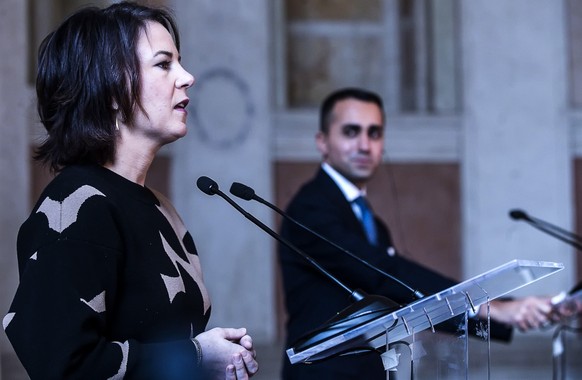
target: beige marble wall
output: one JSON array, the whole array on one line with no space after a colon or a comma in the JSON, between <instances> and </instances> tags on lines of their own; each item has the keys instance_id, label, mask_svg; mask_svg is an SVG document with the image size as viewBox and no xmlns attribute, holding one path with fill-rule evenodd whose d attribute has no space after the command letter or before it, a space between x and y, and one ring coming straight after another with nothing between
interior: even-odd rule
<instances>
[{"instance_id":1,"label":"beige marble wall","mask_svg":"<svg viewBox=\"0 0 582 380\"><path fill-rule=\"evenodd\" d=\"M18 227L28 212L28 189L29 181L28 174L27 124L26 111L30 106L27 101L26 69L27 65L27 35L26 2L18 0L3 0L0 4L0 49L3 53L3 57L0 61L0 179L0 249L0 317L3 318L9 307L18 279L15 245ZM11 353L11 349L2 328L0 332L0 352L4 358ZM0 358L0 378L2 371L2 363Z\"/></svg>"},{"instance_id":2,"label":"beige marble wall","mask_svg":"<svg viewBox=\"0 0 582 380\"><path fill-rule=\"evenodd\" d=\"M381 9L383 5L381 0L362 0L355 2L351 0L305 0L301 1L285 1L285 12L290 20L312 20L335 21L339 20L350 21L366 20L367 21L380 21L382 17Z\"/></svg>"},{"instance_id":3,"label":"beige marble wall","mask_svg":"<svg viewBox=\"0 0 582 380\"><path fill-rule=\"evenodd\" d=\"M386 39L384 33L384 17L382 0L369 0L358 2L346 0L333 1L285 1L281 11L287 24L283 27L286 41L286 104L293 108L317 107L319 103L328 93L341 86L362 86L381 93L387 79L385 62L383 58L383 51Z\"/></svg>"},{"instance_id":4,"label":"beige marble wall","mask_svg":"<svg viewBox=\"0 0 582 380\"><path fill-rule=\"evenodd\" d=\"M571 247L532 228L525 223L517 223L508 217L508 211L516 207L568 230L573 230L574 215L573 180L572 173L573 155L567 111L568 103L566 36L564 2L539 0L477 0L461 2L463 80L464 84L463 171L462 193L463 199L464 274L471 276L515 258L563 262L567 267L562 272L521 290L525 293L551 294L572 287L575 262L574 253Z\"/></svg>"},{"instance_id":5,"label":"beige marble wall","mask_svg":"<svg viewBox=\"0 0 582 380\"><path fill-rule=\"evenodd\" d=\"M198 190L195 184L198 176L205 175L217 181L223 192L227 193L233 181L246 183L265 199L272 199L270 101L269 0L246 0L230 1L227 8L222 2L206 1L174 0L172 4L178 19L182 41L182 63L197 79L189 94L191 101L189 107L188 136L169 147L174 158L171 179L172 199L192 233L200 254L206 283L214 304L210 326L246 326L257 341L272 341L275 332L273 253L274 240L242 216L218 196L210 197ZM267 208L255 202L240 201L241 205L268 225L273 226L273 217Z\"/></svg>"}]
</instances>

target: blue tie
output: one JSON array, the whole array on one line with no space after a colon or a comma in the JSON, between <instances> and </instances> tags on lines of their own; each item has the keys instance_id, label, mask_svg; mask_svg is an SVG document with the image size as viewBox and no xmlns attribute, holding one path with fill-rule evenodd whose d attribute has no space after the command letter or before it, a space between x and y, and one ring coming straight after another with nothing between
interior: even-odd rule
<instances>
[{"instance_id":1,"label":"blue tie","mask_svg":"<svg viewBox=\"0 0 582 380\"><path fill-rule=\"evenodd\" d=\"M376 229L373 215L367 201L363 196L360 196L353 201L353 202L357 204L361 212L361 222L363 226L367 236L368 240L371 244L376 245L377 243Z\"/></svg>"}]
</instances>

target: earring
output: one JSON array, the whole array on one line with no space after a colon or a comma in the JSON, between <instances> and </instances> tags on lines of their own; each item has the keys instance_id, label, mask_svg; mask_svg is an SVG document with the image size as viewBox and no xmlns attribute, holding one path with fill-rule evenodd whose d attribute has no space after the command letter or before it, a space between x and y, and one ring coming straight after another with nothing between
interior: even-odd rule
<instances>
[{"instance_id":1,"label":"earring","mask_svg":"<svg viewBox=\"0 0 582 380\"><path fill-rule=\"evenodd\" d=\"M116 117L115 122L115 126L117 131L119 131L118 119Z\"/></svg>"}]
</instances>

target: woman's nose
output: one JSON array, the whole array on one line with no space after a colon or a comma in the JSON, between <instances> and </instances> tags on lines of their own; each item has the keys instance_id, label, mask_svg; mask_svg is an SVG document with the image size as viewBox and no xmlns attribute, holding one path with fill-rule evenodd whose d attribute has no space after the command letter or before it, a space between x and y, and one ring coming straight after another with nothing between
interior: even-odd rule
<instances>
[{"instance_id":1,"label":"woman's nose","mask_svg":"<svg viewBox=\"0 0 582 380\"><path fill-rule=\"evenodd\" d=\"M194 76L187 71L183 67L182 70L183 71L176 81L176 87L179 88L184 88L182 87L188 88L192 86L194 84L195 80Z\"/></svg>"}]
</instances>

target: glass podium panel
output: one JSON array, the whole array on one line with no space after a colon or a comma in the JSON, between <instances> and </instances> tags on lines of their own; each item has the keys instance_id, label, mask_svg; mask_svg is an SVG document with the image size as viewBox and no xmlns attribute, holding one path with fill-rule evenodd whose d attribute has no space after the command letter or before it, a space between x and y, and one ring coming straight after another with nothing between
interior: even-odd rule
<instances>
[{"instance_id":1,"label":"glass podium panel","mask_svg":"<svg viewBox=\"0 0 582 380\"><path fill-rule=\"evenodd\" d=\"M563 269L563 265L559 263L538 261L514 260L505 264L430 296L418 300L395 311L380 313L372 318L366 318L363 323L345 329L337 328L341 324L325 325L313 332L308 344L299 344L287 349L286 353L292 364L316 361L368 347L383 351L393 343L403 341L412 342L412 358L416 360L415 356L419 351L420 346L425 344L425 338L418 335L422 332L433 333L437 326L444 322L451 324L456 322L450 320L457 317L463 320L467 312L476 311L479 306ZM463 343L461 351L464 351L462 365L467 367L467 343ZM460 341L467 341L466 324L464 329ZM488 331L483 334L484 341L488 342ZM447 347L446 350L457 350L459 347ZM444 349L438 350L440 343L435 343L438 353ZM318 339L318 331L322 338ZM425 345L429 347L429 339Z\"/></svg>"},{"instance_id":2,"label":"glass podium panel","mask_svg":"<svg viewBox=\"0 0 582 380\"><path fill-rule=\"evenodd\" d=\"M474 380L490 379L491 373L489 354L489 327L487 322L478 322L476 335L467 335L467 312L435 326L435 333L430 329L411 336L402 341L391 343L388 347L397 352L399 361L398 366L390 371L387 378L391 380L429 379L447 380L468 379ZM451 327L456 327L455 331L451 331Z\"/></svg>"},{"instance_id":3,"label":"glass podium panel","mask_svg":"<svg viewBox=\"0 0 582 380\"><path fill-rule=\"evenodd\" d=\"M553 380L567 380L582 379L582 338L582 290L579 290L574 293L566 296L554 304L554 311L561 317L554 332L552 344L553 358Z\"/></svg>"},{"instance_id":4,"label":"glass podium panel","mask_svg":"<svg viewBox=\"0 0 582 380\"><path fill-rule=\"evenodd\" d=\"M578 319L577 323L573 323L566 325L562 325L557 328L553 343L554 355L553 380L573 380L582 379L582 320Z\"/></svg>"},{"instance_id":5,"label":"glass podium panel","mask_svg":"<svg viewBox=\"0 0 582 380\"><path fill-rule=\"evenodd\" d=\"M413 335L413 339L414 343L412 349L418 351L413 356L413 364L412 362L413 374L408 379L416 378L421 379L462 379L467 378L468 370L467 344L468 344L466 325L466 313L457 316L441 323L445 323L457 326L457 330L448 333L440 332L439 323L436 327L434 334L431 329L422 331Z\"/></svg>"}]
</instances>

